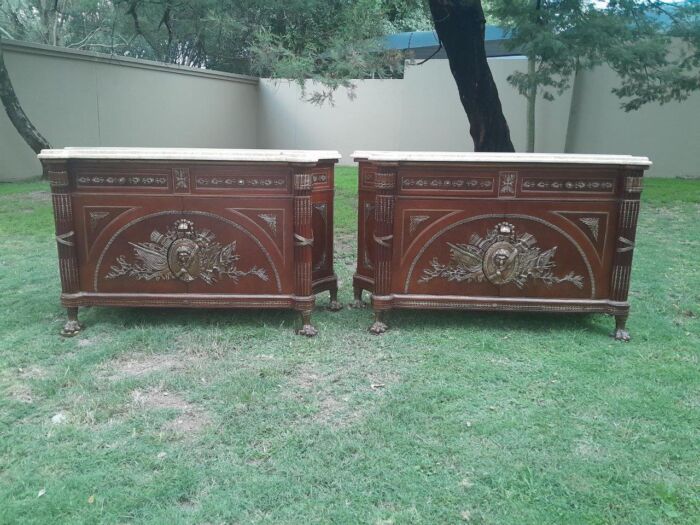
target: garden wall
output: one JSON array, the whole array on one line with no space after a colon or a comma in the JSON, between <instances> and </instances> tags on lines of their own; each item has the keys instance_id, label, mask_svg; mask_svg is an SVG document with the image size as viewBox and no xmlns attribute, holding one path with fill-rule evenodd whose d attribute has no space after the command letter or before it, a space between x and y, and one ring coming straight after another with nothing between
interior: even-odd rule
<instances>
[{"instance_id":1,"label":"garden wall","mask_svg":"<svg viewBox=\"0 0 700 525\"><path fill-rule=\"evenodd\" d=\"M349 100L346 90L341 90L335 95L333 105L314 106L300 101L301 91L295 83L261 80L260 95L259 147L320 148L338 149L344 156L342 163L351 162L348 156L354 149L404 150L472 151L473 146L469 133L469 124L460 102L457 90L446 60L432 60L420 66L407 65L404 79L372 80L356 83L355 100ZM526 68L526 61L520 58L489 59L492 73L496 82L515 148L521 152L525 147L526 100L505 80L514 70ZM554 101L539 103L537 109L536 147L539 152L562 152L565 146L571 101L571 91ZM309 94L313 92L315 86L310 83L307 88Z\"/></svg>"},{"instance_id":2,"label":"garden wall","mask_svg":"<svg viewBox=\"0 0 700 525\"><path fill-rule=\"evenodd\" d=\"M315 106L301 100L299 88L295 84L182 67L40 45L3 41L6 63L20 100L31 119L54 146L126 146L339 149L344 156L342 163L351 164L350 153L356 149L471 151L468 123L446 60L432 60L422 65L407 65L404 79L359 81L353 101L343 89L335 95L334 105ZM607 153L647 155L656 163L650 173L655 176L700 176L694 146L700 142L700 93L683 103L651 104L636 112L624 113L611 90L617 79L609 69L603 67L577 75L573 88L553 102L537 101L536 150L542 152ZM513 57L489 59L517 151L524 150L526 102L506 81L508 75L527 66L523 58ZM0 181L39 176L41 165L13 128L4 111L0 111Z\"/></svg>"},{"instance_id":3,"label":"garden wall","mask_svg":"<svg viewBox=\"0 0 700 525\"><path fill-rule=\"evenodd\" d=\"M30 119L54 147L75 146L135 146L256 148L258 101L257 78L159 64L152 62L25 43L19 44L3 40L5 61L18 97ZM13 127L4 111L0 107L0 180L20 179L40 175L41 167L34 154L26 145Z\"/></svg>"}]
</instances>

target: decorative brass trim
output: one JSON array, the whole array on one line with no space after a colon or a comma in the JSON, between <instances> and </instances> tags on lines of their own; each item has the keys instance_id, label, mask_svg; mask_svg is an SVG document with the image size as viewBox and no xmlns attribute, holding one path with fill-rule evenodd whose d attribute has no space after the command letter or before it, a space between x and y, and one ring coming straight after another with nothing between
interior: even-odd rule
<instances>
[{"instance_id":1,"label":"decorative brass trim","mask_svg":"<svg viewBox=\"0 0 700 525\"><path fill-rule=\"evenodd\" d=\"M58 193L52 193L52 199L54 216L57 223L64 221L71 224L73 220L72 203L70 194Z\"/></svg>"},{"instance_id":2,"label":"decorative brass trim","mask_svg":"<svg viewBox=\"0 0 700 525\"><path fill-rule=\"evenodd\" d=\"M245 177L209 177L201 176L196 178L196 188L220 187L227 188L267 188L282 187L286 186L286 177L267 178Z\"/></svg>"},{"instance_id":3,"label":"decorative brass trim","mask_svg":"<svg viewBox=\"0 0 700 525\"><path fill-rule=\"evenodd\" d=\"M552 271L557 267L554 261L557 245L543 252L537 245L536 237L528 233L517 235L515 225L502 221L483 237L474 233L467 244L446 243L450 247L451 259L448 264L441 264L436 257L430 263L431 267L423 269L423 276L418 279L418 283L426 283L436 278L459 282L482 282L486 280L496 285L513 284L522 289L530 279L541 281L548 286L568 282L581 290L585 278L572 272L559 278Z\"/></svg>"},{"instance_id":4,"label":"decorative brass trim","mask_svg":"<svg viewBox=\"0 0 700 525\"><path fill-rule=\"evenodd\" d=\"M68 173L65 171L53 171L49 170L48 173L49 182L51 187L65 187L69 185Z\"/></svg>"},{"instance_id":5,"label":"decorative brass trim","mask_svg":"<svg viewBox=\"0 0 700 525\"><path fill-rule=\"evenodd\" d=\"M619 228L626 229L635 230L639 211L640 204L638 200L623 200L620 206L619 217Z\"/></svg>"},{"instance_id":6,"label":"decorative brass trim","mask_svg":"<svg viewBox=\"0 0 700 525\"><path fill-rule=\"evenodd\" d=\"M615 314L628 311L629 307L623 303L618 306L605 302L589 304L581 304L580 302L563 299L553 300L553 304L543 304L540 298L537 304L528 304L527 302L515 299L506 299L494 298L491 302L488 297L468 296L455 296L451 297L409 294L405 295L401 294L392 296L392 307L400 309L407 308L417 308L441 310L480 310L503 311L532 311L573 313L584 312L597 312ZM575 304L565 304L571 301Z\"/></svg>"},{"instance_id":7,"label":"decorative brass trim","mask_svg":"<svg viewBox=\"0 0 700 525\"><path fill-rule=\"evenodd\" d=\"M314 238L313 237L309 238L306 238L296 233L294 235L295 242L294 245L298 247L309 246L313 246L314 242Z\"/></svg>"},{"instance_id":8,"label":"decorative brass trim","mask_svg":"<svg viewBox=\"0 0 700 525\"><path fill-rule=\"evenodd\" d=\"M75 232L71 230L71 231L68 232L60 235L56 235L56 241L61 244L68 246L75 246L75 243L72 241L68 241L67 239L75 235Z\"/></svg>"},{"instance_id":9,"label":"decorative brass trim","mask_svg":"<svg viewBox=\"0 0 700 525\"><path fill-rule=\"evenodd\" d=\"M614 179L597 179L593 180L585 179L541 179L524 177L521 183L521 191L526 192L582 192L605 193L613 193L615 188Z\"/></svg>"},{"instance_id":10,"label":"decorative brass trim","mask_svg":"<svg viewBox=\"0 0 700 525\"><path fill-rule=\"evenodd\" d=\"M420 190L425 189L455 190L468 191L485 191L493 189L493 179L484 177L417 177L403 176L401 179L401 185L402 189L416 189Z\"/></svg>"},{"instance_id":11,"label":"decorative brass trim","mask_svg":"<svg viewBox=\"0 0 700 525\"><path fill-rule=\"evenodd\" d=\"M617 300L624 300L627 296L629 290L629 286L631 274L631 268L627 265L618 265L613 268L612 285L612 297Z\"/></svg>"},{"instance_id":12,"label":"decorative brass trim","mask_svg":"<svg viewBox=\"0 0 700 525\"><path fill-rule=\"evenodd\" d=\"M578 220L589 228L593 237L597 242L599 233L599 228L600 218L596 217L582 217Z\"/></svg>"},{"instance_id":13,"label":"decorative brass trim","mask_svg":"<svg viewBox=\"0 0 700 525\"><path fill-rule=\"evenodd\" d=\"M515 198L516 192L516 186L518 175L518 171L503 171L499 173L499 190L498 194L499 198Z\"/></svg>"},{"instance_id":14,"label":"decorative brass trim","mask_svg":"<svg viewBox=\"0 0 700 525\"><path fill-rule=\"evenodd\" d=\"M111 214L107 211L89 211L90 223L90 229L93 233L101 221L105 218Z\"/></svg>"},{"instance_id":15,"label":"decorative brass trim","mask_svg":"<svg viewBox=\"0 0 700 525\"><path fill-rule=\"evenodd\" d=\"M431 217L427 215L414 215L409 217L409 232L412 236L414 234L420 224L424 222Z\"/></svg>"},{"instance_id":16,"label":"decorative brass trim","mask_svg":"<svg viewBox=\"0 0 700 525\"><path fill-rule=\"evenodd\" d=\"M128 242L134 248L135 262L128 262L123 255L118 257L105 277L109 279L128 277L139 280L154 281L178 279L184 282L191 282L199 278L211 286L224 276L236 283L243 277L253 275L264 281L268 281L269 277L264 269L254 267L246 271L239 270L235 264L240 260L240 255L236 254L236 241L223 246L215 240L215 236L210 230L196 230L193 221L186 219L179 219L163 234L155 230L150 234L150 241L138 243Z\"/></svg>"},{"instance_id":17,"label":"decorative brass trim","mask_svg":"<svg viewBox=\"0 0 700 525\"><path fill-rule=\"evenodd\" d=\"M149 176L132 175L130 176L81 176L77 178L77 183L79 187L112 187L119 186L156 187L168 187L168 178L161 176Z\"/></svg>"},{"instance_id":18,"label":"decorative brass trim","mask_svg":"<svg viewBox=\"0 0 700 525\"><path fill-rule=\"evenodd\" d=\"M434 234L423 246L415 256L409 268L406 279L404 283L404 292L408 293L411 279L416 266L425 251L435 240L448 231L454 228L470 222L487 219L517 219L534 221L549 227L565 237L577 250L588 271L591 288L591 298L595 297L596 289L595 277L590 262L581 247L566 231L546 220L534 216L518 214L482 214L484 215L472 216L447 225Z\"/></svg>"},{"instance_id":19,"label":"decorative brass trim","mask_svg":"<svg viewBox=\"0 0 700 525\"><path fill-rule=\"evenodd\" d=\"M312 174L308 173L298 173L294 175L294 189L303 191L312 189L313 179Z\"/></svg>"},{"instance_id":20,"label":"decorative brass trim","mask_svg":"<svg viewBox=\"0 0 700 525\"><path fill-rule=\"evenodd\" d=\"M325 225L327 221L327 203L323 202L319 203L313 204L313 208L317 210L320 214L321 215Z\"/></svg>"},{"instance_id":21,"label":"decorative brass trim","mask_svg":"<svg viewBox=\"0 0 700 525\"><path fill-rule=\"evenodd\" d=\"M189 191L190 183L190 174L189 169L185 168L174 168L172 169L175 191L180 190Z\"/></svg>"},{"instance_id":22,"label":"decorative brass trim","mask_svg":"<svg viewBox=\"0 0 700 525\"><path fill-rule=\"evenodd\" d=\"M635 243L632 241L624 237L620 236L618 240L622 246L618 246L617 250L617 253L622 253L626 252L631 251L635 248Z\"/></svg>"},{"instance_id":23,"label":"decorative brass trim","mask_svg":"<svg viewBox=\"0 0 700 525\"><path fill-rule=\"evenodd\" d=\"M258 247L265 256L275 276L275 283L279 292L282 288L279 273L270 254L261 242L254 235L241 225L227 218L209 212L199 211L177 211L169 210L155 213L136 218L123 226L109 239L102 251L96 265L93 278L93 290L98 293L98 283L103 260L107 252L118 236L131 227L141 222L162 216L173 215L190 215L208 217L225 223L235 228L243 233L251 239Z\"/></svg>"},{"instance_id":24,"label":"decorative brass trim","mask_svg":"<svg viewBox=\"0 0 700 525\"><path fill-rule=\"evenodd\" d=\"M257 215L261 219L265 222L271 231L275 234L277 234L277 216L273 214L266 213L262 213Z\"/></svg>"},{"instance_id":25,"label":"decorative brass trim","mask_svg":"<svg viewBox=\"0 0 700 525\"><path fill-rule=\"evenodd\" d=\"M630 193L641 193L643 189L643 176L635 177L629 176L625 178L625 192Z\"/></svg>"},{"instance_id":26,"label":"decorative brass trim","mask_svg":"<svg viewBox=\"0 0 700 525\"><path fill-rule=\"evenodd\" d=\"M381 190L385 190L392 189L396 187L396 173L388 173L376 172L374 179L374 185L376 189Z\"/></svg>"},{"instance_id":27,"label":"decorative brass trim","mask_svg":"<svg viewBox=\"0 0 700 525\"><path fill-rule=\"evenodd\" d=\"M378 223L392 221L393 217L394 203L395 197L392 195L375 195L375 221Z\"/></svg>"},{"instance_id":28,"label":"decorative brass trim","mask_svg":"<svg viewBox=\"0 0 700 525\"><path fill-rule=\"evenodd\" d=\"M364 220L365 238L358 241L362 247L363 259L363 263L364 267L370 270L374 270L374 266L368 255L368 250L366 244L366 240L367 228L369 220L372 216L375 209L375 203L369 200L364 202L364 211L365 215Z\"/></svg>"},{"instance_id":29,"label":"decorative brass trim","mask_svg":"<svg viewBox=\"0 0 700 525\"><path fill-rule=\"evenodd\" d=\"M389 248L391 247L390 241L394 240L393 239L393 235L390 235L379 237L373 234L373 238L375 242L381 246Z\"/></svg>"}]
</instances>

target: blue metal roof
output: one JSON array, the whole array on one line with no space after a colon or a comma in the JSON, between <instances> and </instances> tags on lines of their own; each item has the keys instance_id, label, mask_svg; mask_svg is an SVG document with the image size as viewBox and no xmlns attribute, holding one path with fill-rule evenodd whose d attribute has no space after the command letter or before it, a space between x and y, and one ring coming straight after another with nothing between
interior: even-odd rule
<instances>
[{"instance_id":1,"label":"blue metal roof","mask_svg":"<svg viewBox=\"0 0 700 525\"><path fill-rule=\"evenodd\" d=\"M394 49L401 50L416 49L439 46L439 42L435 31L416 31L412 32L405 32L388 35L383 38L383 47L386 49ZM504 30L499 27L487 25L485 29L485 42L508 39Z\"/></svg>"}]
</instances>

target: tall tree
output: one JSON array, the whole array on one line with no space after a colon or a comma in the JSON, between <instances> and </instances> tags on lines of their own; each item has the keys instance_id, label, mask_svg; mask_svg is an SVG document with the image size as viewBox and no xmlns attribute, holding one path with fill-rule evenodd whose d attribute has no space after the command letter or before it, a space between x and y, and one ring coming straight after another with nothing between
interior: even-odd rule
<instances>
[{"instance_id":1,"label":"tall tree","mask_svg":"<svg viewBox=\"0 0 700 525\"><path fill-rule=\"evenodd\" d=\"M5 65L2 40L0 37L0 98L10 120L20 135L35 153L39 153L42 149L46 149L51 147L49 143L31 122L23 110L17 97L8 72Z\"/></svg>"},{"instance_id":2,"label":"tall tree","mask_svg":"<svg viewBox=\"0 0 700 525\"><path fill-rule=\"evenodd\" d=\"M699 87L700 45L700 3L672 4L657 0L614 0L603 6L584 0L491 0L489 14L505 28L509 37L507 44L511 49L517 49L528 57L527 72L515 72L507 79L527 100L527 150L535 151L535 107L538 96L550 101L569 88L575 72L606 64L614 70L620 79L620 86L612 90L621 100L621 106L626 111L635 110L650 102L664 103L684 100Z\"/></svg>"},{"instance_id":3,"label":"tall tree","mask_svg":"<svg viewBox=\"0 0 700 525\"><path fill-rule=\"evenodd\" d=\"M503 113L499 95L488 64L485 49L485 16L480 0L428 0L438 37L447 54L451 71L456 82L461 101L470 123L470 131L475 151L506 152L514 151L507 122Z\"/></svg>"}]
</instances>

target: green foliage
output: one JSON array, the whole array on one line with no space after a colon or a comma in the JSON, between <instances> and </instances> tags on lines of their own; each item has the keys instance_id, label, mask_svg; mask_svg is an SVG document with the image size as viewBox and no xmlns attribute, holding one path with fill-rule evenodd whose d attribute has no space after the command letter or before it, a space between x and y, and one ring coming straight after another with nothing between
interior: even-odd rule
<instances>
[{"instance_id":1,"label":"green foliage","mask_svg":"<svg viewBox=\"0 0 700 525\"><path fill-rule=\"evenodd\" d=\"M294 335L292 312L114 308L88 308L80 311L87 330L71 340L57 336L63 321L49 188L47 183L0 184L0 309L0 523L169 523L371 523L602 524L606 523L696 525L700 511L700 489L698 485L700 360L700 234L695 226L700 208L700 180L649 179L645 182L631 289L630 344L616 343L607 337L613 320L603 315L505 314L470 312L396 312L391 315L392 330L380 338L368 334L371 311L346 309L338 313L323 311L328 296L319 296L314 318L321 331L313 340ZM357 170L340 167L337 174L335 267L341 279L340 299L349 303L355 255ZM64 422L51 421L60 412Z\"/></svg>"},{"instance_id":2,"label":"green foliage","mask_svg":"<svg viewBox=\"0 0 700 525\"><path fill-rule=\"evenodd\" d=\"M380 50L375 39L382 35L404 30L423 29L430 26L429 18L421 0L290 0L283 2L268 0L193 0L185 2L170 0L63 0L58 2L39 0L0 0L0 37L17 39L155 60L189 66L294 79L302 85L311 78L319 81L321 89L312 96L317 102L328 99L339 86L353 87L349 79L394 76L404 67L400 56Z\"/></svg>"},{"instance_id":3,"label":"green foliage","mask_svg":"<svg viewBox=\"0 0 700 525\"><path fill-rule=\"evenodd\" d=\"M635 110L650 102L664 103L684 100L700 86L700 3L674 4L653 0L618 0L602 5L584 0L491 0L489 14L505 27L511 39L506 43L510 48L519 50L536 64L534 74L516 72L507 79L526 97L533 86L541 91L544 98L550 100L570 87L570 82L576 70L607 64L619 74L622 84L612 91L622 99L621 105L626 111Z\"/></svg>"},{"instance_id":4,"label":"green foliage","mask_svg":"<svg viewBox=\"0 0 700 525\"><path fill-rule=\"evenodd\" d=\"M332 100L334 92L340 87L348 88L348 94L351 98L355 95L353 79L394 77L403 70L404 54L382 49L378 38L385 34L428 26L427 13L420 1L400 2L396 0L301 0L294 9L305 16L303 23L280 26L266 22L258 32L251 48L251 56L255 72L263 76L294 80L301 86L305 96L307 80L315 81L312 94L307 97L311 102L320 103ZM302 32L297 31L296 27L304 27Z\"/></svg>"}]
</instances>

